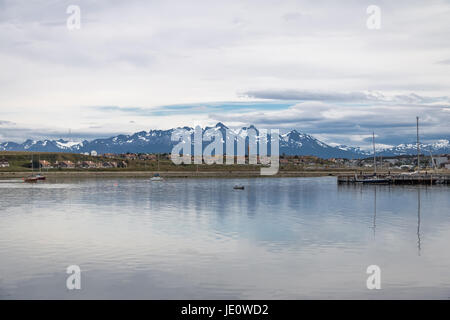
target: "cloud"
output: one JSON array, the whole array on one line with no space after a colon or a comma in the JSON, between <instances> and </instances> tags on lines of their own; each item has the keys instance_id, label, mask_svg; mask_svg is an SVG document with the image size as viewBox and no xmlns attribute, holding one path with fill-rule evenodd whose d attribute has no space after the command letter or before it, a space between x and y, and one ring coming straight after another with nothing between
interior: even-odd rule
<instances>
[{"instance_id":1,"label":"cloud","mask_svg":"<svg viewBox=\"0 0 450 320\"><path fill-rule=\"evenodd\" d=\"M15 123L10 121L0 120L0 126L11 126L15 125Z\"/></svg>"},{"instance_id":2,"label":"cloud","mask_svg":"<svg viewBox=\"0 0 450 320\"><path fill-rule=\"evenodd\" d=\"M258 90L254 91L248 91L241 94L246 97L260 99L287 100L317 101L351 102L360 101L358 102L371 100L377 97L372 97L371 95L359 92L346 93L328 92L315 92L311 91L291 90Z\"/></svg>"},{"instance_id":3,"label":"cloud","mask_svg":"<svg viewBox=\"0 0 450 320\"><path fill-rule=\"evenodd\" d=\"M450 65L450 59L447 59L445 60L438 61L435 63L439 64Z\"/></svg>"},{"instance_id":4,"label":"cloud","mask_svg":"<svg viewBox=\"0 0 450 320\"><path fill-rule=\"evenodd\" d=\"M295 128L300 131L316 135L329 143L357 146L369 145L370 141L359 140L358 137L369 135L374 131L378 135L377 142L391 145L414 141L416 125L415 119L416 115L420 117L421 133L422 138L426 140L450 138L450 115L447 108L439 104L435 105L427 102L441 101L440 97L419 97L413 94L411 95L388 98L384 95L379 95L385 98L375 103L341 101L337 102L331 101L308 101L293 103L288 107L278 110L274 110L247 112L210 113L209 117L214 121L231 122L236 126L254 124L260 127L290 129ZM328 98L333 95L324 93L323 97ZM386 99L388 103L383 102ZM413 102L408 104L407 101Z\"/></svg>"},{"instance_id":5,"label":"cloud","mask_svg":"<svg viewBox=\"0 0 450 320\"><path fill-rule=\"evenodd\" d=\"M399 140L408 137L410 118L419 113L424 122L424 133L430 135L447 134L449 101L446 97L450 89L446 58L450 52L449 3L444 1L378 1L382 14L382 29L367 30L367 4L356 1L337 3L331 0L307 1L244 0L240 1L201 0L190 2L180 0L160 1L99 1L77 0L81 10L81 30L69 31L66 27L68 2L41 0L0 1L0 108L3 118L15 124L2 124L2 139L17 139L47 133L79 132L88 135L100 135L197 124L209 125L221 117L234 124L258 122L263 125L286 128L297 127L307 132L326 135L331 140L344 141L349 134L361 135L372 127L385 125L382 139Z\"/></svg>"},{"instance_id":6,"label":"cloud","mask_svg":"<svg viewBox=\"0 0 450 320\"><path fill-rule=\"evenodd\" d=\"M279 90L269 90L263 90L247 91L242 93L241 96L250 98L261 99L297 101L313 101L336 102L357 102L364 103L368 102L373 103L421 103L448 102L449 100L448 96L432 97L427 97L421 96L415 93L396 95L389 98L380 92L356 92L344 93L320 91L296 90L291 89Z\"/></svg>"}]
</instances>

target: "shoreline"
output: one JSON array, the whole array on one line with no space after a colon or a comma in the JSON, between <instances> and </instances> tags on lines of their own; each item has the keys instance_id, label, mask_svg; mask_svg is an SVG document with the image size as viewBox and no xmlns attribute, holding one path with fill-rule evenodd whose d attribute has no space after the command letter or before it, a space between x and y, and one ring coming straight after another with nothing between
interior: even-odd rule
<instances>
[{"instance_id":1,"label":"shoreline","mask_svg":"<svg viewBox=\"0 0 450 320\"><path fill-rule=\"evenodd\" d=\"M206 171L202 172L182 171L64 171L42 172L41 174L45 175L47 179L68 177L81 178L151 178L155 173L159 173L162 177L173 178L259 178L269 178L273 177L277 178L282 177L312 177L335 176L349 174L354 174L355 170L343 171L281 171L274 175L265 176L260 175L260 171L247 171L238 170L234 171ZM23 178L30 175L32 172L0 172L0 179L17 178Z\"/></svg>"}]
</instances>

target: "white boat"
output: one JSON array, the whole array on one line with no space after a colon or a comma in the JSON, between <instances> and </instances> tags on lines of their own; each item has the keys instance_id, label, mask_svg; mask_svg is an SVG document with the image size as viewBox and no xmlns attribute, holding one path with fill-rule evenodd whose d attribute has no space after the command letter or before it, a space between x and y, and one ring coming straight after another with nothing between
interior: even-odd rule
<instances>
[{"instance_id":1,"label":"white boat","mask_svg":"<svg viewBox=\"0 0 450 320\"><path fill-rule=\"evenodd\" d=\"M149 179L152 181L161 181L165 180L158 174L156 174L151 178Z\"/></svg>"}]
</instances>

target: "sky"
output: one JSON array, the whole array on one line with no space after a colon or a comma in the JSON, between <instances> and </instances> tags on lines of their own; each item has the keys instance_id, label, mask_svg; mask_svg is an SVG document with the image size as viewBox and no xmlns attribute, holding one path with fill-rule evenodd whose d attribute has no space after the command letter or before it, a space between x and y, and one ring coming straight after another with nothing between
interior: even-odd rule
<instances>
[{"instance_id":1,"label":"sky","mask_svg":"<svg viewBox=\"0 0 450 320\"><path fill-rule=\"evenodd\" d=\"M164 1L74 0L66 1L34 0L0 0L0 142L47 138L91 139L154 129L167 129L180 126L213 125L220 121L233 128L254 124L259 128L295 129L311 134L327 143L369 147L373 130L379 144L386 146L415 141L415 117L420 116L422 140L428 142L450 138L450 1L331 1L326 0L304 1L237 0L223 1ZM66 22L74 16L66 11L71 4L80 8L80 29L69 29ZM373 12L366 12L371 4L380 8L379 29L370 29L367 24Z\"/></svg>"}]
</instances>

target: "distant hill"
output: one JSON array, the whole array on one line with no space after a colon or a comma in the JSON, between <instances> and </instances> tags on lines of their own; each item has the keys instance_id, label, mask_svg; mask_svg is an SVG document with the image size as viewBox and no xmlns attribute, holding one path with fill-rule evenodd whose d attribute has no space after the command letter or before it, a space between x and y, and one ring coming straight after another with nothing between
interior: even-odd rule
<instances>
[{"instance_id":1,"label":"distant hill","mask_svg":"<svg viewBox=\"0 0 450 320\"><path fill-rule=\"evenodd\" d=\"M22 143L6 142L0 144L0 151L20 151L53 152L88 153L95 150L98 154L109 153L170 153L175 143L171 141L172 132L178 128L167 130L154 130L137 132L131 135L118 135L113 137L88 141L73 142L61 139L57 140L48 140L38 141L29 139ZM311 155L323 158L362 158L370 156L370 152L363 151L359 148L344 146L331 146L307 134L293 130L280 136L280 154L293 155ZM414 144L401 144L397 146L379 151L378 154L385 156L408 155L417 154L416 147ZM422 153L428 154L430 151L434 154L450 153L450 145L449 140L442 140L431 145L421 144ZM220 130L225 138L225 132L227 128L223 123L217 123L215 127L208 127L203 129L203 132L208 129ZM254 129L259 132L254 126L250 126L239 129L237 133L243 133L247 130ZM184 127L183 129L194 131L194 129L189 127Z\"/></svg>"}]
</instances>

